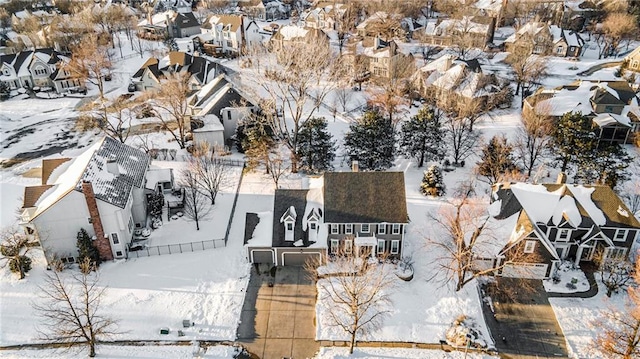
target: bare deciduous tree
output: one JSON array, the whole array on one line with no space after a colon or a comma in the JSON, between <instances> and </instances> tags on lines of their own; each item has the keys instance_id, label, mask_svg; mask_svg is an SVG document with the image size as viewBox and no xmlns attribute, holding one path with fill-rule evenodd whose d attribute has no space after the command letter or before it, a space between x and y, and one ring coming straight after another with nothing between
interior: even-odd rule
<instances>
[{"instance_id":1,"label":"bare deciduous tree","mask_svg":"<svg viewBox=\"0 0 640 359\"><path fill-rule=\"evenodd\" d=\"M89 82L98 87L99 93L99 98L104 98L104 78L111 70L113 65L110 60L107 47L99 45L98 38L93 35L87 35L73 51L72 57L68 64L64 65L64 70L69 71L72 76Z\"/></svg>"},{"instance_id":2,"label":"bare deciduous tree","mask_svg":"<svg viewBox=\"0 0 640 359\"><path fill-rule=\"evenodd\" d=\"M628 289L629 297L629 301L624 311L613 307L604 313L604 318L601 318L593 323L595 328L599 328L598 335L594 340L594 344L607 359L630 359L640 357L640 260L636 264L636 270L635 281L637 285Z\"/></svg>"},{"instance_id":3,"label":"bare deciduous tree","mask_svg":"<svg viewBox=\"0 0 640 359\"><path fill-rule=\"evenodd\" d=\"M451 155L453 156L454 164L459 165L467 158L473 154L474 154L481 137L477 132L471 129L471 121L465 117L457 119L455 118L447 117L444 122L444 127L448 137Z\"/></svg>"},{"instance_id":4,"label":"bare deciduous tree","mask_svg":"<svg viewBox=\"0 0 640 359\"><path fill-rule=\"evenodd\" d=\"M190 121L188 115L189 107L188 98L191 91L189 87L189 81L190 75L186 72L180 72L178 73L170 74L162 83L159 89L148 90L144 95L140 97L140 101L146 101L152 105L152 110L156 118L160 120L163 125L164 129L168 130L181 148L186 148L187 134L190 130Z\"/></svg>"},{"instance_id":5,"label":"bare deciduous tree","mask_svg":"<svg viewBox=\"0 0 640 359\"><path fill-rule=\"evenodd\" d=\"M199 225L200 221L207 218L211 212L212 208L211 201L209 197L203 193L198 182L197 175L192 172L190 168L186 168L181 171L181 178L179 182L184 191L183 200L184 205L183 212L185 217L195 222L197 230L201 229Z\"/></svg>"},{"instance_id":6,"label":"bare deciduous tree","mask_svg":"<svg viewBox=\"0 0 640 359\"><path fill-rule=\"evenodd\" d=\"M214 205L217 194L227 178L229 169L225 162L215 154L214 148L207 143L196 143L193 155L188 162L188 167L193 173L197 182L206 193L211 201L211 205Z\"/></svg>"},{"instance_id":7,"label":"bare deciduous tree","mask_svg":"<svg viewBox=\"0 0 640 359\"><path fill-rule=\"evenodd\" d=\"M509 258L497 265L483 268L476 263L476 259L483 257L477 254L488 246L495 246L500 240L493 237L492 228L488 227L489 217L486 207L471 197L473 193L474 186L470 184L465 184L456 191L456 196L450 205L445 205L437 215L430 215L431 219L437 223L437 232L426 238L427 244L437 250L439 254L435 262L438 268L434 278L438 277L445 283L453 282L457 291L461 290L464 286L477 277L491 274L500 270L510 263L521 261L536 261L536 253L524 254L524 248L517 248L511 251Z\"/></svg>"},{"instance_id":8,"label":"bare deciduous tree","mask_svg":"<svg viewBox=\"0 0 640 359\"><path fill-rule=\"evenodd\" d=\"M606 295L610 298L613 293L616 293L620 290L625 289L632 282L634 269L634 265L628 259L622 258L604 258L604 251L601 251L595 255L595 260L599 265L599 272L600 278L607 289Z\"/></svg>"},{"instance_id":9,"label":"bare deciduous tree","mask_svg":"<svg viewBox=\"0 0 640 359\"><path fill-rule=\"evenodd\" d=\"M276 145L270 150L267 153L266 165L268 173L272 179L276 188L278 187L280 180L285 173L287 168L286 163L283 156L281 151L280 146Z\"/></svg>"},{"instance_id":10,"label":"bare deciduous tree","mask_svg":"<svg viewBox=\"0 0 640 359\"><path fill-rule=\"evenodd\" d=\"M389 67L389 76L377 79L375 82L378 88L370 88L369 93L370 97L368 101L370 105L372 105L380 109L382 113L386 114L393 125L396 126L399 120L395 115L401 112L403 106L409 105L408 99L404 96L407 91L407 87L409 82L409 77L415 72L415 64L413 56L400 55L398 59L392 61Z\"/></svg>"},{"instance_id":11,"label":"bare deciduous tree","mask_svg":"<svg viewBox=\"0 0 640 359\"><path fill-rule=\"evenodd\" d=\"M627 13L610 13L602 23L602 31L604 43L601 48L600 57L604 56L607 57L618 52L620 46L623 41L631 40L633 36L638 33L638 24L635 16Z\"/></svg>"},{"instance_id":12,"label":"bare deciduous tree","mask_svg":"<svg viewBox=\"0 0 640 359\"><path fill-rule=\"evenodd\" d=\"M302 123L313 117L320 107L328 93L335 88L337 80L343 77L343 73L341 63L333 53L330 47L321 39L315 39L308 42L299 41L295 42L285 42L280 46L276 45L272 54L264 54L256 53L252 58L251 64L262 67L263 73L252 78L268 97L274 108L283 108L282 112L283 116L275 116L269 117L271 126L277 138L289 149L291 156L291 171L295 173L298 169L297 163L298 136Z\"/></svg>"},{"instance_id":13,"label":"bare deciduous tree","mask_svg":"<svg viewBox=\"0 0 640 359\"><path fill-rule=\"evenodd\" d=\"M539 85L542 79L547 76L547 61L545 57L535 55L531 55L527 48L516 48L507 58L506 62L511 65L516 86L515 96L519 94L521 89L525 93L531 90L534 86Z\"/></svg>"},{"instance_id":14,"label":"bare deciduous tree","mask_svg":"<svg viewBox=\"0 0 640 359\"><path fill-rule=\"evenodd\" d=\"M27 255L31 247L30 244L29 237L16 227L8 227L3 229L0 235L0 253L4 262L2 267L8 266L12 272L18 273L20 279L24 279L26 274L31 268L31 260Z\"/></svg>"},{"instance_id":15,"label":"bare deciduous tree","mask_svg":"<svg viewBox=\"0 0 640 359\"><path fill-rule=\"evenodd\" d=\"M351 251L335 258L324 267L319 261L308 263L306 267L310 275L318 281L319 295L321 302L325 303L331 324L341 329L350 336L350 353L352 353L358 336L372 331L380 327L385 317L389 312L392 304L390 294L394 284L394 276L388 266L371 264L364 258L359 257L355 252ZM323 277L323 267L335 274Z\"/></svg>"},{"instance_id":16,"label":"bare deciduous tree","mask_svg":"<svg viewBox=\"0 0 640 359\"><path fill-rule=\"evenodd\" d=\"M352 89L346 86L342 86L335 89L334 94L335 103L341 107L343 113L347 111L347 107L351 100L353 96L353 92Z\"/></svg>"},{"instance_id":17,"label":"bare deciduous tree","mask_svg":"<svg viewBox=\"0 0 640 359\"><path fill-rule=\"evenodd\" d=\"M536 106L536 111L523 114L522 121L522 127L518 128L514 147L521 166L525 171L527 177L531 177L532 173L548 149L552 122L546 111L543 111Z\"/></svg>"},{"instance_id":18,"label":"bare deciduous tree","mask_svg":"<svg viewBox=\"0 0 640 359\"><path fill-rule=\"evenodd\" d=\"M99 286L99 274L92 265L89 257L80 263L80 271L74 273L68 277L61 272L63 265L58 261L54 261L52 270L46 274L44 284L39 287L41 301L34 303L33 307L43 322L39 332L43 339L60 343L67 343L71 346L77 344L85 344L89 349L89 357L96 357L96 346L100 340L107 339L118 333L116 321L103 313L102 302L107 288Z\"/></svg>"},{"instance_id":19,"label":"bare deciduous tree","mask_svg":"<svg viewBox=\"0 0 640 359\"><path fill-rule=\"evenodd\" d=\"M135 116L134 109L138 102L134 100L130 100L127 96L120 96L107 105L103 99L99 99L95 102L90 103L82 108L83 115L79 117L79 121L88 121L81 126L88 128L98 128L108 136L118 140L123 143L128 139L131 132L131 123Z\"/></svg>"}]
</instances>

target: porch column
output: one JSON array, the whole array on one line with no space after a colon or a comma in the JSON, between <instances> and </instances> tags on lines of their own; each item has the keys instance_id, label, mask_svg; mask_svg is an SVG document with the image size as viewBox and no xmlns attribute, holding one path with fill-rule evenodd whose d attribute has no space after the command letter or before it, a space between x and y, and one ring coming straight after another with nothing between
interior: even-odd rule
<instances>
[{"instance_id":1,"label":"porch column","mask_svg":"<svg viewBox=\"0 0 640 359\"><path fill-rule=\"evenodd\" d=\"M582 246L578 246L578 251L577 249L576 257L574 265L577 267L579 267L579 265L582 254L584 248Z\"/></svg>"}]
</instances>

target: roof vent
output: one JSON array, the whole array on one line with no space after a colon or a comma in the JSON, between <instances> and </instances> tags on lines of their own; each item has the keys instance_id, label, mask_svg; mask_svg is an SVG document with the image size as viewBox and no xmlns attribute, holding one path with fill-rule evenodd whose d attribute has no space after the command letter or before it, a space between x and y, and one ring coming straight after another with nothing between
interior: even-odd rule
<instances>
[{"instance_id":1,"label":"roof vent","mask_svg":"<svg viewBox=\"0 0 640 359\"><path fill-rule=\"evenodd\" d=\"M106 167L108 172L116 176L120 175L119 164L113 159L108 159L107 162Z\"/></svg>"}]
</instances>

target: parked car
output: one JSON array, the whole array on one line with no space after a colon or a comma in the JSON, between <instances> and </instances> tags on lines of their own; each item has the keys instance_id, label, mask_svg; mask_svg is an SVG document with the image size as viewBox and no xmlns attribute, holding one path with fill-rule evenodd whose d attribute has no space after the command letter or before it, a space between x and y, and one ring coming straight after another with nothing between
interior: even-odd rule
<instances>
[{"instance_id":1,"label":"parked car","mask_svg":"<svg viewBox=\"0 0 640 359\"><path fill-rule=\"evenodd\" d=\"M87 94L87 90L86 86L80 86L76 87L73 87L69 89L69 92L73 94L79 93L85 95Z\"/></svg>"}]
</instances>

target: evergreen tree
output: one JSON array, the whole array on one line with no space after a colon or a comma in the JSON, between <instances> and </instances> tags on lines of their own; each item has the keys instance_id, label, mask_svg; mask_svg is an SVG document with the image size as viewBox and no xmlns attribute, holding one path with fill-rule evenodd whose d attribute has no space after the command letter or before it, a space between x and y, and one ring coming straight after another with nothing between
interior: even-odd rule
<instances>
[{"instance_id":1,"label":"evergreen tree","mask_svg":"<svg viewBox=\"0 0 640 359\"><path fill-rule=\"evenodd\" d=\"M421 193L425 195L438 196L443 196L446 191L446 186L445 186L441 169L438 165L432 165L424 173L422 181L420 187Z\"/></svg>"},{"instance_id":2,"label":"evergreen tree","mask_svg":"<svg viewBox=\"0 0 640 359\"><path fill-rule=\"evenodd\" d=\"M428 107L424 107L419 110L418 114L402 125L400 136L400 150L407 156L414 157L418 162L418 167L422 167L425 161L442 161L446 152L446 147L443 145L446 134L440 121L440 117L436 115L433 109Z\"/></svg>"},{"instance_id":3,"label":"evergreen tree","mask_svg":"<svg viewBox=\"0 0 640 359\"><path fill-rule=\"evenodd\" d=\"M358 161L361 168L367 170L385 170L392 166L394 158L395 134L392 123L388 118L384 118L377 110L368 110L358 122L350 125L350 130L345 136L345 146L350 159Z\"/></svg>"},{"instance_id":4,"label":"evergreen tree","mask_svg":"<svg viewBox=\"0 0 640 359\"><path fill-rule=\"evenodd\" d=\"M315 173L333 169L332 161L335 159L335 142L332 138L331 134L327 131L327 121L323 118L314 117L304 122L301 127L298 136L298 147L297 152L300 162L300 167L305 171Z\"/></svg>"},{"instance_id":5,"label":"evergreen tree","mask_svg":"<svg viewBox=\"0 0 640 359\"><path fill-rule=\"evenodd\" d=\"M158 192L157 194L153 194L150 200L149 205L149 213L151 217L160 217L162 214L162 210L164 206L164 196L162 192Z\"/></svg>"},{"instance_id":6,"label":"evergreen tree","mask_svg":"<svg viewBox=\"0 0 640 359\"><path fill-rule=\"evenodd\" d=\"M92 242L91 238L83 227L77 234L77 246L79 254L78 258L78 262L83 262L88 257L92 264L96 266L101 262L99 253L97 249Z\"/></svg>"},{"instance_id":7,"label":"evergreen tree","mask_svg":"<svg viewBox=\"0 0 640 359\"><path fill-rule=\"evenodd\" d=\"M513 148L507 141L506 137L503 135L495 135L490 141L482 150L481 161L477 163L477 173L486 178L488 183L492 184L500 180L501 177L506 173L516 170L516 166L512 156Z\"/></svg>"},{"instance_id":8,"label":"evergreen tree","mask_svg":"<svg viewBox=\"0 0 640 359\"><path fill-rule=\"evenodd\" d=\"M598 141L596 136L592 129L592 120L580 113L569 112L564 114L560 119L551 134L552 138L550 145L551 150L557 154L556 159L560 164L562 172L566 172L570 164L577 164L596 150Z\"/></svg>"},{"instance_id":9,"label":"evergreen tree","mask_svg":"<svg viewBox=\"0 0 640 359\"><path fill-rule=\"evenodd\" d=\"M625 181L629 178L629 172L626 170L633 159L619 144L600 144L602 145L586 152L580 153L578 157L577 170L575 178L576 182L591 184L595 183L607 185L613 188L619 183Z\"/></svg>"}]
</instances>

